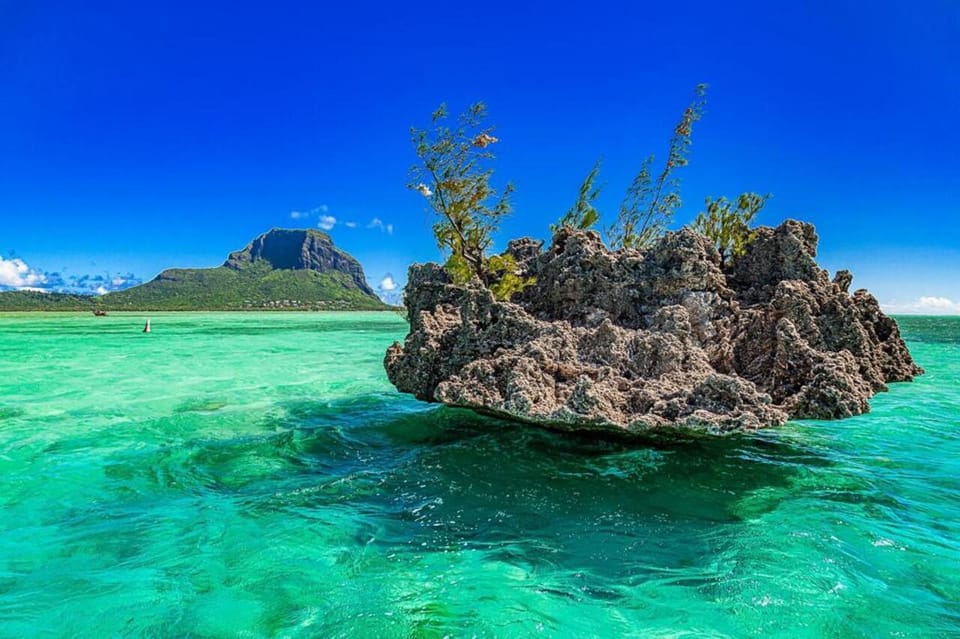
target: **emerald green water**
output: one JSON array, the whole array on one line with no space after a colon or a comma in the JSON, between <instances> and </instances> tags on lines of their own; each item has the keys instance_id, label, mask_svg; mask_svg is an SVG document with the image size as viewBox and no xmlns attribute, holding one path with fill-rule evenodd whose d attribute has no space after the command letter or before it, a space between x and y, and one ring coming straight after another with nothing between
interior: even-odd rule
<instances>
[{"instance_id":1,"label":"emerald green water","mask_svg":"<svg viewBox=\"0 0 960 639\"><path fill-rule=\"evenodd\" d=\"M960 632L960 319L902 318L901 325L926 376L874 398L872 414L841 422L799 422L761 435L671 447L630 449L620 444L589 442L421 404L394 392L381 369L383 350L406 332L402 320L392 314L154 314L152 334L144 335L140 316L0 315L0 637L620 637L944 637Z\"/></svg>"}]
</instances>

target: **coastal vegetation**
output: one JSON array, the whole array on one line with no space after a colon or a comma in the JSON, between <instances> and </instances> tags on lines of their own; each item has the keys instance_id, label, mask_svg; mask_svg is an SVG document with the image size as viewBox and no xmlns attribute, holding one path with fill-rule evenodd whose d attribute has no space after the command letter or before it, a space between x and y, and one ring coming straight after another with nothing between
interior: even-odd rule
<instances>
[{"instance_id":1,"label":"coastal vegetation","mask_svg":"<svg viewBox=\"0 0 960 639\"><path fill-rule=\"evenodd\" d=\"M647 248L665 232L681 204L679 177L675 175L676 170L688 164L687 156L691 141L693 124L702 118L707 85L701 84L696 87L693 101L684 111L674 130L665 164L655 179L651 176L655 155L650 155L642 162L640 170L629 187L619 209L617 219L607 230L608 241L612 248L630 247L635 248Z\"/></svg>"},{"instance_id":2,"label":"coastal vegetation","mask_svg":"<svg viewBox=\"0 0 960 639\"><path fill-rule=\"evenodd\" d=\"M609 244L613 248L645 248L664 233L682 202L680 195L680 180L674 171L688 164L687 156L691 140L693 124L702 118L706 97L707 84L700 84L695 88L694 99L681 115L671 138L666 163L654 179L653 174L655 155L650 155L643 160L638 173L629 186L619 207L616 220L604 230ZM594 205L602 189L597 183L601 164L598 160L579 188L577 201L550 230L554 232L563 227L585 231L593 227L600 221L600 213Z\"/></svg>"},{"instance_id":3,"label":"coastal vegetation","mask_svg":"<svg viewBox=\"0 0 960 639\"><path fill-rule=\"evenodd\" d=\"M503 219L511 213L510 196L515 188L508 182L499 193L491 184L495 155L490 148L500 141L486 123L487 111L484 102L475 103L459 116L453 127L445 103L433 112L429 129L410 128L418 162L410 168L408 186L426 199L435 217L433 231L438 246L445 256L444 268L455 284L465 284L475 278L489 288L497 300L507 300L535 283L533 276L522 276L513 253L491 254L493 237ZM646 156L620 203L616 218L601 232L609 249L627 248L648 249L665 234L682 202L678 169L687 166L694 124L703 118L707 84L696 85L693 97L675 125L663 166L654 171L655 155ZM719 251L723 268L729 266L756 236L750 225L769 197L745 192L732 203L725 197L706 199L706 208L689 227L709 239ZM552 234L564 229L591 230L602 221L597 201L604 188L599 179L602 161L595 162L577 191L576 200L558 221L549 227Z\"/></svg>"},{"instance_id":4,"label":"coastal vegetation","mask_svg":"<svg viewBox=\"0 0 960 639\"><path fill-rule=\"evenodd\" d=\"M727 266L731 260L744 254L748 244L756 238L756 232L749 225L771 196L754 193L742 193L733 204L724 197L715 200L708 197L706 201L706 211L700 213L691 226L696 231L712 241L720 254L721 267Z\"/></svg>"},{"instance_id":5,"label":"coastal vegetation","mask_svg":"<svg viewBox=\"0 0 960 639\"><path fill-rule=\"evenodd\" d=\"M577 200L558 222L550 226L551 233L564 227L582 230L587 230L594 226L600 219L600 214L594 205L602 190L602 185L597 185L596 181L600 170L601 163L599 159L588 174L579 188Z\"/></svg>"}]
</instances>

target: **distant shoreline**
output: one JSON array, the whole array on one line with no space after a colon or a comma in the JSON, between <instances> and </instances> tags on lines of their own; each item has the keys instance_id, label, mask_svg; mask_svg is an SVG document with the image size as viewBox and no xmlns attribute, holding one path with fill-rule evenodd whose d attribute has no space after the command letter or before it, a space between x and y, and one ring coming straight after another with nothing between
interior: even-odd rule
<instances>
[{"instance_id":1,"label":"distant shoreline","mask_svg":"<svg viewBox=\"0 0 960 639\"><path fill-rule=\"evenodd\" d=\"M124 314L129 315L149 313L160 314L195 313L225 313L248 314L259 313L282 314L366 313L391 313L395 314L406 310L400 306L389 306L384 308L374 309L325 309L279 308L223 309L127 309L117 310L105 309L107 316ZM59 309L55 308L33 309L8 309L0 308L0 315L49 314L74 314L94 316L92 312L93 308L87 308ZM902 317L923 318L960 319L960 315L954 314L888 313L890 317L898 318Z\"/></svg>"}]
</instances>

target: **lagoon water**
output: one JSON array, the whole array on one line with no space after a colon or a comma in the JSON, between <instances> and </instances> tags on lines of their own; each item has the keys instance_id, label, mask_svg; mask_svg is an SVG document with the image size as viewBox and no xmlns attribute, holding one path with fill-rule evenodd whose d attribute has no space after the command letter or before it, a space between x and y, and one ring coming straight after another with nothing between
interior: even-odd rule
<instances>
[{"instance_id":1,"label":"lagoon water","mask_svg":"<svg viewBox=\"0 0 960 639\"><path fill-rule=\"evenodd\" d=\"M140 315L13 314L0 316L0 637L748 637L944 637L960 632L960 318L901 318L902 330L927 375L875 397L872 414L837 422L799 422L755 436L640 449L575 439L417 402L392 390L381 367L384 349L405 333L405 323L393 314L155 314L147 336Z\"/></svg>"}]
</instances>

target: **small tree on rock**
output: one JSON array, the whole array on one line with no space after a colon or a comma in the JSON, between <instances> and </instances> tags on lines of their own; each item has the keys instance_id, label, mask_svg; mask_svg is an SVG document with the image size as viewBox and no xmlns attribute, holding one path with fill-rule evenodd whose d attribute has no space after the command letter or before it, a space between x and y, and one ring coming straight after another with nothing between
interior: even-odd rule
<instances>
[{"instance_id":1,"label":"small tree on rock","mask_svg":"<svg viewBox=\"0 0 960 639\"><path fill-rule=\"evenodd\" d=\"M504 299L533 282L517 275L516 261L511 255L487 256L500 222L511 210L509 199L514 187L508 183L499 196L490 183L493 171L490 165L495 156L488 148L499 141L492 133L492 127L483 127L487 109L482 101L472 105L459 117L457 126L453 129L446 124L449 116L445 105L441 105L432 115L430 130L411 128L411 135L419 162L411 168L409 187L426 198L437 217L433 229L439 248L450 254L444 266L455 283L463 284L477 276L500 299Z\"/></svg>"},{"instance_id":2,"label":"small tree on rock","mask_svg":"<svg viewBox=\"0 0 960 639\"><path fill-rule=\"evenodd\" d=\"M706 198L706 211L700 213L691 225L693 229L711 240L720 253L721 268L728 267L732 259L743 254L747 246L756 238L756 231L750 229L750 224L771 196L754 193L742 193L733 204L725 196L715 200L710 197Z\"/></svg>"}]
</instances>

